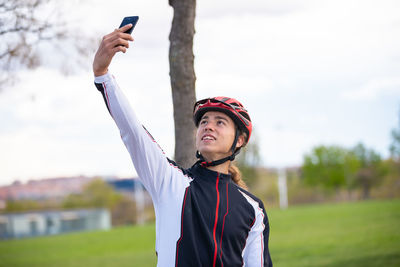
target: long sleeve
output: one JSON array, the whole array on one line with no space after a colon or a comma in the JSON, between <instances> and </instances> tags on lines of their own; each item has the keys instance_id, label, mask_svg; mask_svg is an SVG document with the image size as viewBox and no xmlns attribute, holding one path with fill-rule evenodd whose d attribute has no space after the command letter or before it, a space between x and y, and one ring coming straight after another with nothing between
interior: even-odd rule
<instances>
[{"instance_id":1,"label":"long sleeve","mask_svg":"<svg viewBox=\"0 0 400 267\"><path fill-rule=\"evenodd\" d=\"M242 255L244 262L244 266L249 267L263 266L266 267L273 267L269 251L269 232L270 230L268 218L263 205L261 201L259 202L252 199L246 196L249 202L253 206L255 213L255 219L246 241L246 246L244 250Z\"/></svg>"},{"instance_id":2,"label":"long sleeve","mask_svg":"<svg viewBox=\"0 0 400 267\"><path fill-rule=\"evenodd\" d=\"M109 73L95 78L95 84L97 88L102 94L110 114L119 128L121 137L131 157L133 163L141 181L152 197L153 201L156 205L165 194L170 195L176 190L182 191L182 187L186 187L189 182L182 179L174 179L175 174L178 170L172 167L161 149L152 137L139 122L134 112L124 94L117 84L114 77Z\"/></svg>"}]
</instances>

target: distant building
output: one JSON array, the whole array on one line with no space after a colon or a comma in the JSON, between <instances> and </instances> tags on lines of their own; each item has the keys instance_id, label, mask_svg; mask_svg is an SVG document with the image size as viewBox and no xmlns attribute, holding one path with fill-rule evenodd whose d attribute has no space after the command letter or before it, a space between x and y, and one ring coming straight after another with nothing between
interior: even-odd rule
<instances>
[{"instance_id":1,"label":"distant building","mask_svg":"<svg viewBox=\"0 0 400 267\"><path fill-rule=\"evenodd\" d=\"M13 182L11 185L4 186L0 186L0 200L6 201L7 200L20 200L27 199L34 200L57 199L61 199L69 195L69 194L80 193L85 185L89 182L92 181L93 177L77 176L79 177L69 177L51 178L36 180L31 180L25 183L22 183L18 181Z\"/></svg>"},{"instance_id":2,"label":"distant building","mask_svg":"<svg viewBox=\"0 0 400 267\"><path fill-rule=\"evenodd\" d=\"M23 183L16 181L9 185L4 186L0 186L0 211L5 210L8 201L31 200L39 202L49 201L53 204L60 203L68 196L72 194L81 194L86 185L95 179L101 178L117 192L129 198L135 202L136 222L140 224L146 222L149 218L146 214L146 208L151 207L152 205L151 197L145 189L138 178L120 178L113 176L98 176L94 177L79 176L75 177L62 177L33 180ZM0 214L0 239L3 238L1 233L10 233L10 230L4 230L5 224L2 222L5 221L4 216ZM35 233L35 222L32 222L32 233ZM21 234L12 234L12 237L17 237ZM63 232L64 228L59 231Z\"/></svg>"},{"instance_id":3,"label":"distant building","mask_svg":"<svg viewBox=\"0 0 400 267\"><path fill-rule=\"evenodd\" d=\"M114 190L136 201L137 201L138 196L136 195L141 194L139 197L143 197L143 200L145 204L152 204L150 196L138 178L113 178L111 179L106 179L107 184L108 184L114 188Z\"/></svg>"},{"instance_id":4,"label":"distant building","mask_svg":"<svg viewBox=\"0 0 400 267\"><path fill-rule=\"evenodd\" d=\"M132 198L135 191L136 190L140 189L142 191L143 187L139 179L133 178L115 179L117 178L109 178L105 180L105 181L116 190L116 191L125 195Z\"/></svg>"},{"instance_id":5,"label":"distant building","mask_svg":"<svg viewBox=\"0 0 400 267\"><path fill-rule=\"evenodd\" d=\"M110 212L106 209L81 209L77 210L49 211L42 211L19 213L0 214L0 239L31 237L45 235L52 235L76 231L99 230L107 230L111 228L111 219Z\"/></svg>"},{"instance_id":6,"label":"distant building","mask_svg":"<svg viewBox=\"0 0 400 267\"><path fill-rule=\"evenodd\" d=\"M50 199L55 200L61 200L71 194L78 194L82 192L84 188L84 186L97 177L91 177L79 176L77 177L69 177L51 178L36 180L31 180L25 183L23 183L16 181L9 185L4 186L0 186L0 210L5 208L5 202L9 200L46 200ZM126 178L122 179L112 176L102 178L118 192L133 199L136 192L141 192L145 190L138 178Z\"/></svg>"}]
</instances>

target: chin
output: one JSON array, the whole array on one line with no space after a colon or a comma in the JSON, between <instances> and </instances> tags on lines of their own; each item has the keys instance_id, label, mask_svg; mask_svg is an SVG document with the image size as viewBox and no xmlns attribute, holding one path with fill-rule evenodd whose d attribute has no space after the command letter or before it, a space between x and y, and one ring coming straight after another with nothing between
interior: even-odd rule
<instances>
[{"instance_id":1,"label":"chin","mask_svg":"<svg viewBox=\"0 0 400 267\"><path fill-rule=\"evenodd\" d=\"M214 149L208 148L201 148L197 150L201 153L200 154L204 156L211 155L215 154L215 153Z\"/></svg>"}]
</instances>

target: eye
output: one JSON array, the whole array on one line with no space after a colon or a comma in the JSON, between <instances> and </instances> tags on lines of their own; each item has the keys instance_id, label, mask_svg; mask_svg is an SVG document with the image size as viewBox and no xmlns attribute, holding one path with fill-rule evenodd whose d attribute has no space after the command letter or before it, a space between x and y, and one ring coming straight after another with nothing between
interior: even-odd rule
<instances>
[{"instance_id":1,"label":"eye","mask_svg":"<svg viewBox=\"0 0 400 267\"><path fill-rule=\"evenodd\" d=\"M219 125L225 125L225 122L222 120L218 120L217 123Z\"/></svg>"},{"instance_id":2,"label":"eye","mask_svg":"<svg viewBox=\"0 0 400 267\"><path fill-rule=\"evenodd\" d=\"M200 125L204 125L208 122L205 120L201 120L200 123Z\"/></svg>"}]
</instances>

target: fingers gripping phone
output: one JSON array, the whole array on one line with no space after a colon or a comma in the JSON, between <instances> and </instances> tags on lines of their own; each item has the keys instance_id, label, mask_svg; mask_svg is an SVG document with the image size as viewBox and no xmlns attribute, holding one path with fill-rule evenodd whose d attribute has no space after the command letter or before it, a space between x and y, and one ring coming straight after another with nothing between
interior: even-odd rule
<instances>
[{"instance_id":1,"label":"fingers gripping phone","mask_svg":"<svg viewBox=\"0 0 400 267\"><path fill-rule=\"evenodd\" d=\"M130 17L125 17L122 22L120 26L118 27L120 28L128 24L132 24L132 27L130 28L126 31L123 33L127 33L131 34L135 26L138 21L139 17L137 16L128 16Z\"/></svg>"}]
</instances>

